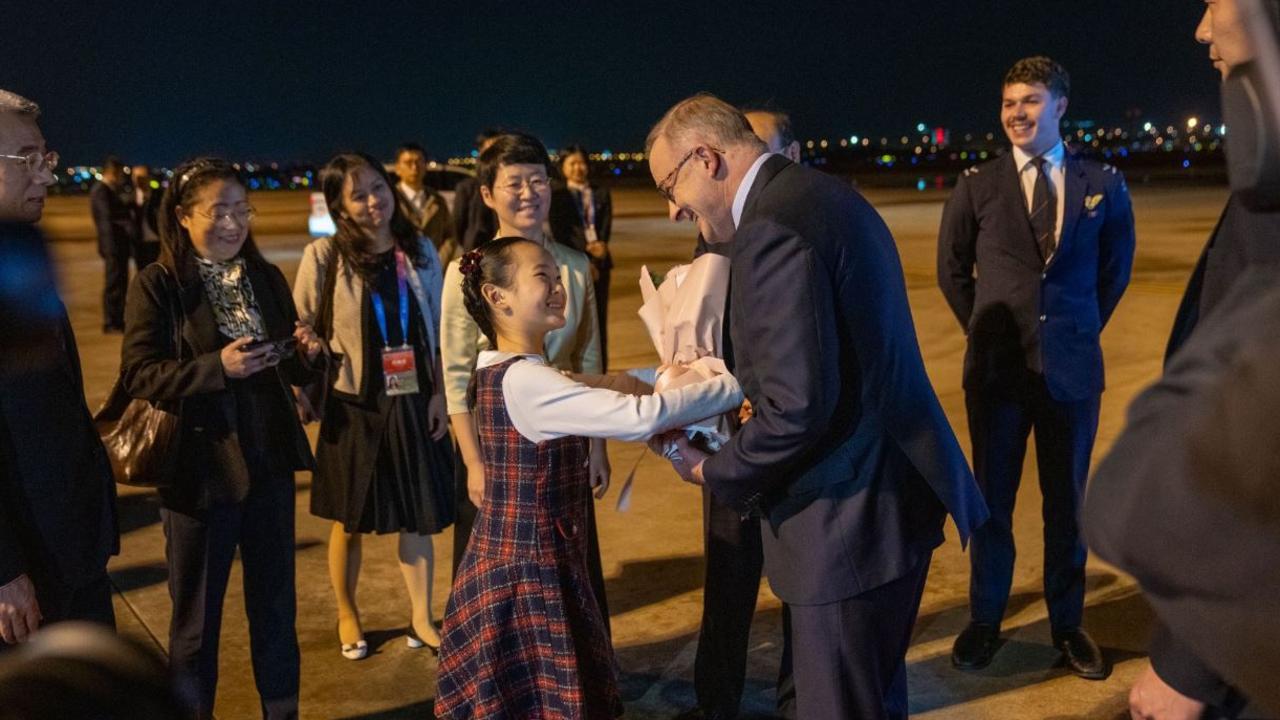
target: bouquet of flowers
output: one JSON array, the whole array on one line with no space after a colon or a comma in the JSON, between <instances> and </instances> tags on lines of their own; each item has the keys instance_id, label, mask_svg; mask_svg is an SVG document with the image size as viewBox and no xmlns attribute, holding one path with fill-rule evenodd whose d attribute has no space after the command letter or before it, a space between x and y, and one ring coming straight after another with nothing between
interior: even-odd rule
<instances>
[{"instance_id":1,"label":"bouquet of flowers","mask_svg":"<svg viewBox=\"0 0 1280 720\"><path fill-rule=\"evenodd\" d=\"M647 267L641 269L640 282L643 304L638 314L647 328L660 360L659 374L653 390L658 392L709 379L729 371L721 358L725 303L728 289L730 260L724 256L706 253L690 264L676 266L670 270L660 284L656 284ZM726 418L720 416L686 427L687 436L710 452L718 451L729 439L729 429Z\"/></svg>"}]
</instances>

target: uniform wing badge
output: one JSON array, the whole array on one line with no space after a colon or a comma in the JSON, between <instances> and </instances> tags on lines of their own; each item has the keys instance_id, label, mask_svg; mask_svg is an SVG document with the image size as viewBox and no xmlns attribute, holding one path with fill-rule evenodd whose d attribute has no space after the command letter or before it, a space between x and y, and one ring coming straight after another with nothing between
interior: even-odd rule
<instances>
[{"instance_id":1,"label":"uniform wing badge","mask_svg":"<svg viewBox=\"0 0 1280 720\"><path fill-rule=\"evenodd\" d=\"M1086 210L1091 211L1095 210L1102 201L1105 196L1102 194L1095 194L1085 198L1084 206Z\"/></svg>"}]
</instances>

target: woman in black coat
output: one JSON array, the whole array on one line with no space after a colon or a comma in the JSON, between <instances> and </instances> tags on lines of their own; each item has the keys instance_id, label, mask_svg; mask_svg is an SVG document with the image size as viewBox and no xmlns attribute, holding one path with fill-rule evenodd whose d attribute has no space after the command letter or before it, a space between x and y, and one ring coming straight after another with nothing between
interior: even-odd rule
<instances>
[{"instance_id":1,"label":"woman in black coat","mask_svg":"<svg viewBox=\"0 0 1280 720\"><path fill-rule=\"evenodd\" d=\"M255 676L265 717L296 717L299 673L294 576L294 471L310 469L314 463L288 387L309 382L314 376L309 362L322 348L310 328L299 323L285 276L260 255L248 231L253 212L235 167L218 159L202 158L179 167L159 209L163 251L159 262L140 271L129 290L121 375L130 396L181 407L180 463L171 485L159 490L173 612L170 627L170 664L183 681L192 682L200 717L211 716L216 689L221 610L233 557L240 550ZM249 345L257 341L284 339L296 342L296 348ZM175 343L174 317L178 318L180 340Z\"/></svg>"}]
</instances>

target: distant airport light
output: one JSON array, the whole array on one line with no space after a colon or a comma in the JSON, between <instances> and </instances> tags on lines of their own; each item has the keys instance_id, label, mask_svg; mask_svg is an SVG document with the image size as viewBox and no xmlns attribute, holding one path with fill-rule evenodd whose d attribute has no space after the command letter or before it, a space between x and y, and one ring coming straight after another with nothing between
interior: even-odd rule
<instances>
[{"instance_id":1,"label":"distant airport light","mask_svg":"<svg viewBox=\"0 0 1280 720\"><path fill-rule=\"evenodd\" d=\"M1187 120L1187 127L1189 131L1195 129L1199 124L1198 118L1193 116Z\"/></svg>"},{"instance_id":2,"label":"distant airport light","mask_svg":"<svg viewBox=\"0 0 1280 720\"><path fill-rule=\"evenodd\" d=\"M1148 122L1145 122L1143 128L1144 132L1151 132L1153 127L1152 123Z\"/></svg>"}]
</instances>

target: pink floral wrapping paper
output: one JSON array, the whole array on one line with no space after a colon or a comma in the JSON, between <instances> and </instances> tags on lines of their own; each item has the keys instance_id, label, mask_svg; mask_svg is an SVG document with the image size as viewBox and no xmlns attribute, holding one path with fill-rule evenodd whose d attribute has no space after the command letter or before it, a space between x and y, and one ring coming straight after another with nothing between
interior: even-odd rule
<instances>
[{"instance_id":1,"label":"pink floral wrapping paper","mask_svg":"<svg viewBox=\"0 0 1280 720\"><path fill-rule=\"evenodd\" d=\"M643 303L638 313L646 327L660 360L659 372L654 393L679 387L729 373L721 357L725 303L728 289L730 262L727 257L707 252L689 264L672 267L660 284L656 286L647 267L642 267L640 281ZM716 451L729 439L728 420L723 416L717 416L684 428L689 438L701 435L708 449ZM635 472L634 467L619 493L618 510L629 508L631 486Z\"/></svg>"}]
</instances>

